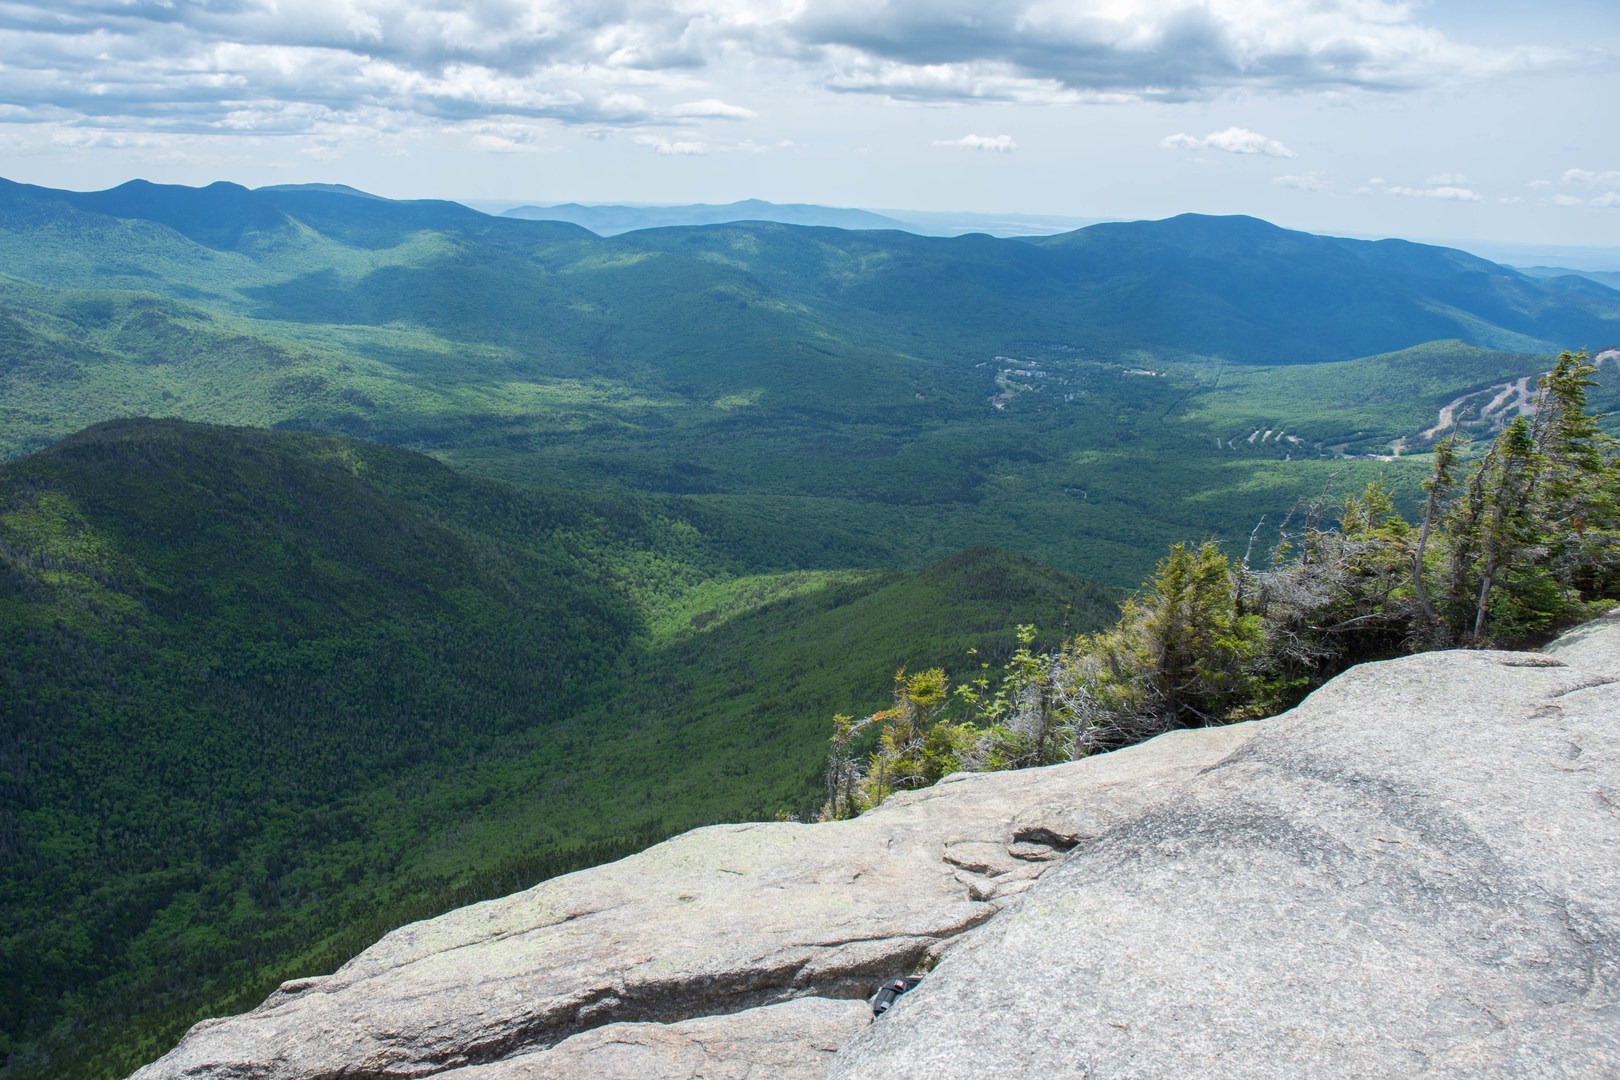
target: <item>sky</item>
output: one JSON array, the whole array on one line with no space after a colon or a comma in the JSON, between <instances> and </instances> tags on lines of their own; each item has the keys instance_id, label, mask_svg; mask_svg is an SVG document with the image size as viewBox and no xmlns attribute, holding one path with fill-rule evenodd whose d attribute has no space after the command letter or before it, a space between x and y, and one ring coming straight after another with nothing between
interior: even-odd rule
<instances>
[{"instance_id":1,"label":"sky","mask_svg":"<svg viewBox=\"0 0 1620 1080\"><path fill-rule=\"evenodd\" d=\"M23 182L90 191L138 177L165 183L344 183L388 197L534 202L722 203L747 198L841 206L1136 219L1190 212L1251 214L1297 229L1357 235L1620 247L1620 0L665 0L0 0L0 175Z\"/></svg>"}]
</instances>

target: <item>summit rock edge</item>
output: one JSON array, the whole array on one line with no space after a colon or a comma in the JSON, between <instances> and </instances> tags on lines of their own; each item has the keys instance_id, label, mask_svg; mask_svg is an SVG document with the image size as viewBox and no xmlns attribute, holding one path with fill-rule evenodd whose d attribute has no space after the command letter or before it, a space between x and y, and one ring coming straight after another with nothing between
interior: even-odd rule
<instances>
[{"instance_id":1,"label":"summit rock edge","mask_svg":"<svg viewBox=\"0 0 1620 1080\"><path fill-rule=\"evenodd\" d=\"M951 777L845 822L738 824L695 830L632 857L395 930L333 974L288 982L250 1013L203 1022L132 1080L382 1080L442 1075L457 1080L732 1078L1037 1075L1102 1077L1620 1076L1620 616L1574 630L1540 652L1448 651L1359 666L1328 683L1287 714L1241 725L1171 733L1129 749L1045 769ZM938 964L876 1024L863 1000L881 978Z\"/></svg>"}]
</instances>

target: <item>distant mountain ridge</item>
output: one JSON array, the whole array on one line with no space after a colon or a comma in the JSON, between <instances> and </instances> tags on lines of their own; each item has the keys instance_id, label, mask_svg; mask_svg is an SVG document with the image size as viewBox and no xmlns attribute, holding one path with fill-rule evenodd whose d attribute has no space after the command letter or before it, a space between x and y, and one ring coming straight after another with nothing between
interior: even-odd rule
<instances>
[{"instance_id":1,"label":"distant mountain ridge","mask_svg":"<svg viewBox=\"0 0 1620 1080\"><path fill-rule=\"evenodd\" d=\"M1258 218L1186 215L1151 223L1102 223L1076 232L1030 241L1044 249L1095 255L1094 265L1106 262L1117 283L1109 288L1109 303L1127 310L1158 311L1157 340L1191 350L1196 338L1229 355L1238 340L1270 337L1274 351L1328 360L1327 350L1369 356L1399 337L1428 340L1455 337L1493 349L1534 349L1572 342L1608 341L1620 328L1620 306L1613 292L1578 279L1534 280L1512 269L1462 251L1393 239L1370 241L1323 236L1280 228Z\"/></svg>"},{"instance_id":2,"label":"distant mountain ridge","mask_svg":"<svg viewBox=\"0 0 1620 1080\"><path fill-rule=\"evenodd\" d=\"M603 236L650 228L677 227L755 221L856 230L909 230L906 222L869 211L804 204L776 204L755 198L722 205L650 206L561 204L546 206L526 205L506 210L500 216L513 218L564 221L577 224Z\"/></svg>"},{"instance_id":3,"label":"distant mountain ridge","mask_svg":"<svg viewBox=\"0 0 1620 1080\"><path fill-rule=\"evenodd\" d=\"M316 192L345 195L384 201L392 201L383 197L343 184L304 183L306 184L265 185L252 190L264 192Z\"/></svg>"},{"instance_id":4,"label":"distant mountain ridge","mask_svg":"<svg viewBox=\"0 0 1620 1080\"><path fill-rule=\"evenodd\" d=\"M1451 337L1492 348L1526 349L1620 340L1620 296L1572 277L1541 281L1467 253L1396 240L1349 240L1286 230L1254 218L1186 215L1154 222L1104 223L1056 236L1001 239L972 235L949 239L821 226L748 223L655 229L598 239L574 223L489 216L447 201L392 202L323 185L250 190L223 182L196 189L134 181L106 191L82 193L0 183L0 213L20 240L30 222L66 210L158 224L212 250L241 253L261 265L311 241L299 227L362 251L395 246L434 231L497 254L575 241L573 251L553 249L548 261L613 260L625 252L661 253L674 277L646 283L660 290L717 286L716 268L732 267L726 287L750 290L763 282L789 303L806 303L835 319L875 317L956 341L1019 333L1058 341L1087 338L1115 347L1144 346L1253 362L1342 360ZM609 302L635 307L643 275L608 272ZM708 263L696 277L676 268L694 256ZM17 252L15 273L29 278L25 252ZM566 308L553 308L547 318L574 322ZM537 284L553 292L566 283L554 278ZM77 288L101 284L81 276ZM284 318L274 304L262 314Z\"/></svg>"},{"instance_id":5,"label":"distant mountain ridge","mask_svg":"<svg viewBox=\"0 0 1620 1080\"><path fill-rule=\"evenodd\" d=\"M1553 266L1515 266L1524 275L1539 279L1553 279L1570 276L1581 277L1620 291L1620 271L1584 270Z\"/></svg>"},{"instance_id":6,"label":"distant mountain ridge","mask_svg":"<svg viewBox=\"0 0 1620 1080\"><path fill-rule=\"evenodd\" d=\"M945 212L840 208L808 204L775 204L764 200L750 199L722 205L702 204L645 206L616 204L585 204L525 205L498 210L500 216L570 221L607 236L640 229L759 221L860 230L877 229L903 231L925 236L951 237L980 232L999 237L1044 236L1078 229L1105 219L1010 213Z\"/></svg>"}]
</instances>

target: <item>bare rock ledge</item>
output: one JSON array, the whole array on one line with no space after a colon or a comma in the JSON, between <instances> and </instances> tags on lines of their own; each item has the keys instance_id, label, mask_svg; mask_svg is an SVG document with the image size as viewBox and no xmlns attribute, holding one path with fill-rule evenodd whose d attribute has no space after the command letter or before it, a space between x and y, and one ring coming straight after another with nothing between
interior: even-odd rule
<instances>
[{"instance_id":1,"label":"bare rock ledge","mask_svg":"<svg viewBox=\"0 0 1620 1080\"><path fill-rule=\"evenodd\" d=\"M197 1024L173 1051L132 1078L560 1080L1042 1076L1057 1077L1620 1077L1620 618L1577 629L1541 653L1447 652L1361 666L1326 685L1294 711L1263 722L1171 734L1124 751L1043 770L955 777L847 822L746 824L699 829L626 859L396 930L332 975L289 982L249 1014ZM875 1025L861 1000L877 980L934 958L940 965Z\"/></svg>"}]
</instances>

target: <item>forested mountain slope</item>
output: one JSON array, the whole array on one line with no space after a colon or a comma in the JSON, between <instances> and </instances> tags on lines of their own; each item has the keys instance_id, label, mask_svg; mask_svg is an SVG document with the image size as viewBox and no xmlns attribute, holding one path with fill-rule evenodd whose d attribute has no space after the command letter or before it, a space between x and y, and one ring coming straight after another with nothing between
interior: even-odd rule
<instances>
[{"instance_id":1,"label":"forested mountain slope","mask_svg":"<svg viewBox=\"0 0 1620 1080\"><path fill-rule=\"evenodd\" d=\"M463 476L422 455L340 438L148 421L104 424L0 469L0 920L0 1052L18 1053L12 1076L121 1076L196 1020L257 996L281 977L329 967L397 922L634 849L692 823L799 811L820 804L827 716L879 705L898 665L1006 654L1013 622L1034 617L1050 628L1102 625L1113 616L1113 593L998 552L976 551L924 570L738 576L746 563L727 547L770 549L769 535L708 534L703 512L673 502L533 491Z\"/></svg>"}]
</instances>

